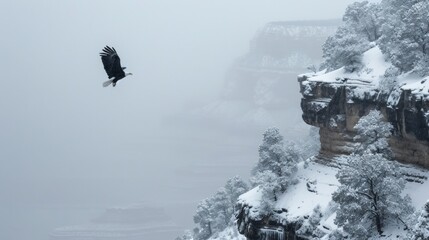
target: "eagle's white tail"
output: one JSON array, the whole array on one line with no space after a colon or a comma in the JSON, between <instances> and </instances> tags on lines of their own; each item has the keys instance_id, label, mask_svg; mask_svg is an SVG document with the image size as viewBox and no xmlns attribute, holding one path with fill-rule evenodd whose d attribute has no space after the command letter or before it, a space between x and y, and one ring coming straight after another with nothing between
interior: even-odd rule
<instances>
[{"instance_id":1,"label":"eagle's white tail","mask_svg":"<svg viewBox=\"0 0 429 240\"><path fill-rule=\"evenodd\" d=\"M112 81L114 80L107 80L109 81L105 81L103 84L103 87L107 87L114 82Z\"/></svg>"}]
</instances>

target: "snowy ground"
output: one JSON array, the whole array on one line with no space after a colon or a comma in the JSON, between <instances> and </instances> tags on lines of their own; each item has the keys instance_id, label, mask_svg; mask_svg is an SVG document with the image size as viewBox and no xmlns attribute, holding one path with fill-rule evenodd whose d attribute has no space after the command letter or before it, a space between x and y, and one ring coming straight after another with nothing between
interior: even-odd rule
<instances>
[{"instance_id":1,"label":"snowy ground","mask_svg":"<svg viewBox=\"0 0 429 240\"><path fill-rule=\"evenodd\" d=\"M338 83L342 82L341 79L348 79L347 82L349 84L361 85L366 83L371 85L377 87L379 82L380 78L391 65L391 64L386 62L382 53L378 46L374 46L363 54L362 61L366 68L358 72L347 72L344 67L330 72L323 71L316 74L308 79L308 81L325 82Z\"/></svg>"},{"instance_id":2,"label":"snowy ground","mask_svg":"<svg viewBox=\"0 0 429 240\"><path fill-rule=\"evenodd\" d=\"M291 186L279 199L274 209L287 209L287 212L282 212L280 216L290 222L311 214L313 210L317 205L321 206L323 216L318 228L323 232L328 233L338 227L334 224L336 204L332 201L332 193L338 188L339 184L335 176L338 170L340 165L334 164L322 164L315 161L309 161L308 164L301 163L298 168L297 177L300 181L296 184ZM429 171L415 166L409 165L401 164L401 170L407 180L406 188L403 194L409 194L412 199L412 203L415 209L420 209L429 198L429 180ZM239 197L239 201L243 202L252 207L253 212L256 217L261 193L257 187ZM403 238L405 233L402 226L387 226L385 230L383 239L390 239L394 238L398 235Z\"/></svg>"},{"instance_id":3,"label":"snowy ground","mask_svg":"<svg viewBox=\"0 0 429 240\"><path fill-rule=\"evenodd\" d=\"M302 74L310 77L303 83L309 87L308 83L315 82L323 82L330 83L334 86L336 85L340 86L344 85L354 87L353 90L354 96L362 98L369 93L377 94L380 86L380 82L383 78L385 71L393 65L386 61L381 51L378 46L375 45L363 54L362 61L365 67L360 71L351 73L346 71L344 67L327 73L326 70L315 73ZM397 82L399 89L406 90L410 90L412 94L419 98L429 100L429 77L425 77L423 78L412 73L405 73L397 77ZM395 105L395 102L398 100L397 93L393 92L389 99L389 105Z\"/></svg>"}]
</instances>

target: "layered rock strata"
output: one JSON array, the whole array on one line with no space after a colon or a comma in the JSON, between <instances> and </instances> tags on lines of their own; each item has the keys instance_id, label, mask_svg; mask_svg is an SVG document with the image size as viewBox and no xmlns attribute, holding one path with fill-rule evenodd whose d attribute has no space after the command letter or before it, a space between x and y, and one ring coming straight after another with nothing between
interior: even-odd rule
<instances>
[{"instance_id":1,"label":"layered rock strata","mask_svg":"<svg viewBox=\"0 0 429 240\"><path fill-rule=\"evenodd\" d=\"M394 127L394 133L389 142L396 159L401 162L417 164L429 169L429 99L423 95L418 95L407 89L398 89L395 93L397 97L396 101L390 101L393 96L382 96L377 89L368 88L368 83L357 80L340 79L334 82L318 81L308 81L309 75L300 75L298 79L302 96L301 105L303 119L306 123L320 128L321 157L343 154L350 154L358 143L353 139L356 133L354 127L360 118L366 115L370 110L377 109L381 111L385 117Z\"/></svg>"}]
</instances>

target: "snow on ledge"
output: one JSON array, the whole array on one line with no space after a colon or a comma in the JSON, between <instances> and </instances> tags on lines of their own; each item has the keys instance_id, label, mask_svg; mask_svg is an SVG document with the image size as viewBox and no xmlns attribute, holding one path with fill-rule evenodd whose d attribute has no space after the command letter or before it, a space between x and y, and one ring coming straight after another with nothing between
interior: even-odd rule
<instances>
[{"instance_id":1,"label":"snow on ledge","mask_svg":"<svg viewBox=\"0 0 429 240\"><path fill-rule=\"evenodd\" d=\"M338 69L330 72L325 73L324 71L318 72L322 74L317 74L307 79L309 81L338 83L339 79L346 79L355 80L357 85L359 82L364 83L378 87L381 76L383 76L385 72L391 65L390 63L386 62L382 53L378 46L375 46L367 51L363 54L362 61L365 67L360 71L351 73L346 71L344 67Z\"/></svg>"},{"instance_id":2,"label":"snow on ledge","mask_svg":"<svg viewBox=\"0 0 429 240\"><path fill-rule=\"evenodd\" d=\"M262 197L262 192L259 186L258 186L239 196L238 200L237 202L242 205L246 205L250 207L252 207L256 209L259 208Z\"/></svg>"}]
</instances>

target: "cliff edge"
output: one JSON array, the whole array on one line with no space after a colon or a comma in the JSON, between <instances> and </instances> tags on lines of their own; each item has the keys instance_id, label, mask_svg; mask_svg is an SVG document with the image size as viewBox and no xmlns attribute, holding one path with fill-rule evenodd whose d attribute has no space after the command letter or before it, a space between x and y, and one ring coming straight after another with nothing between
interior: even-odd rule
<instances>
[{"instance_id":1,"label":"cliff edge","mask_svg":"<svg viewBox=\"0 0 429 240\"><path fill-rule=\"evenodd\" d=\"M429 83L428 78L421 78L409 74L405 74L398 78L397 86L387 93L380 90L380 82L384 73L389 67L389 63L385 62L382 53L376 45L363 54L363 61L366 67L360 72L349 73L343 68L330 72L323 72L299 75L298 80L300 84L300 91L302 95L301 106L303 113L302 117L306 123L320 128L320 136L321 144L320 157L328 159L335 155L351 153L356 145L354 126L362 116L366 115L370 110L377 109L381 111L385 117L394 127L394 133L390 141L390 146L394 154L394 158L401 162L417 164L429 169Z\"/></svg>"}]
</instances>

